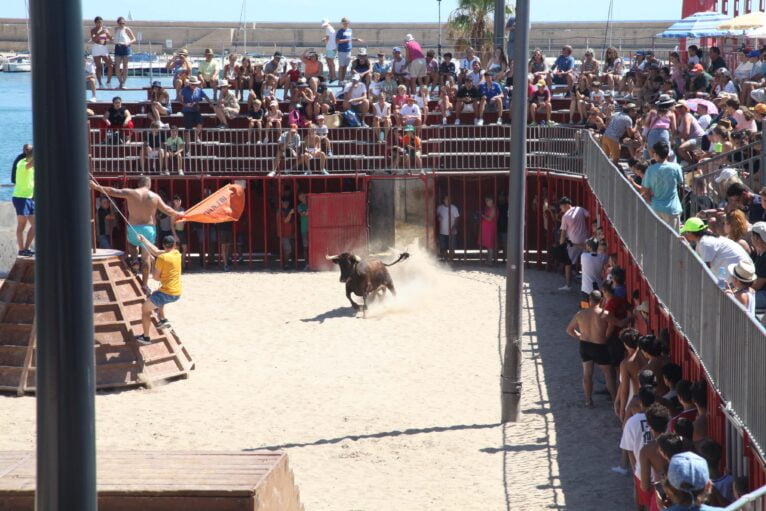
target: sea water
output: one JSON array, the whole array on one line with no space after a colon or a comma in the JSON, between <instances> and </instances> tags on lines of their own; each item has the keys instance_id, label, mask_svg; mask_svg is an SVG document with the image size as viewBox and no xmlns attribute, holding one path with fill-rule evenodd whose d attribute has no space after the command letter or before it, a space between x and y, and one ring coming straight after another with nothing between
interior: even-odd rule
<instances>
[{"instance_id":1,"label":"sea water","mask_svg":"<svg viewBox=\"0 0 766 511\"><path fill-rule=\"evenodd\" d=\"M14 160L20 153L24 144L33 142L32 111L32 73L14 73L0 72L0 186L0 200L9 201L12 194L10 183L11 167ZM99 102L110 102L113 97L118 95L128 102L146 99L146 91L122 91L116 90L97 90L97 98ZM150 83L150 77L129 77L126 84L126 88L137 88L148 87ZM165 87L170 87L171 77L163 77L161 81ZM90 92L85 90L84 75L82 81L84 99L90 97ZM118 81L113 77L112 81L115 86ZM172 98L176 93L170 91Z\"/></svg>"}]
</instances>

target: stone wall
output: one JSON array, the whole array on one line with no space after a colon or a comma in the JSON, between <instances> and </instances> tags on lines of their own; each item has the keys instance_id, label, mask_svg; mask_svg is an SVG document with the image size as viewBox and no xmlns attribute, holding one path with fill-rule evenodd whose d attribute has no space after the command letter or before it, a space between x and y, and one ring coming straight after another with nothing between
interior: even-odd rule
<instances>
[{"instance_id":1,"label":"stone wall","mask_svg":"<svg viewBox=\"0 0 766 511\"><path fill-rule=\"evenodd\" d=\"M224 49L242 51L246 45L248 52L268 55L277 49L288 55L297 55L307 48L323 49L322 39L324 32L319 23L249 23L247 30L241 29L238 23L132 21L129 26L142 37L141 49L147 51L150 46L155 53L187 47L193 55L201 55L205 47L212 47L218 54ZM579 23L536 23L532 25L530 48L541 47L547 54L556 55L563 44L572 44L578 57L587 45L597 49L605 45L606 23L583 22ZM402 45L405 34L411 33L427 48L436 48L439 40L438 23L353 23L356 35L366 40L364 45L371 51L382 49L389 55L391 47ZM620 22L611 24L611 43L626 52L646 48L667 49L675 46L678 41L653 38L672 22ZM22 51L28 49L26 20L20 19L0 19L0 51ZM83 42L87 41L92 22L88 20L83 23ZM445 29L442 34L444 49L452 48ZM106 20L106 26L115 26L114 20ZM172 49L164 48L169 39Z\"/></svg>"}]
</instances>

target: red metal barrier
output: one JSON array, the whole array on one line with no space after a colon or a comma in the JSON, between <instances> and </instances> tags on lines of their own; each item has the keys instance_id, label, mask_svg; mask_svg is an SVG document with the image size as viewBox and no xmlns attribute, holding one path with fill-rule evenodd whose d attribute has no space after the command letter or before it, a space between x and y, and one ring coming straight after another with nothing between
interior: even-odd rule
<instances>
[{"instance_id":1,"label":"red metal barrier","mask_svg":"<svg viewBox=\"0 0 766 511\"><path fill-rule=\"evenodd\" d=\"M361 256L367 256L367 211L366 192L360 192L308 194L308 209L310 213L310 217L308 237L309 241L309 266L315 270L323 270L333 268L333 263L327 261L325 256L329 254L337 254L343 252L351 252Z\"/></svg>"}]
</instances>

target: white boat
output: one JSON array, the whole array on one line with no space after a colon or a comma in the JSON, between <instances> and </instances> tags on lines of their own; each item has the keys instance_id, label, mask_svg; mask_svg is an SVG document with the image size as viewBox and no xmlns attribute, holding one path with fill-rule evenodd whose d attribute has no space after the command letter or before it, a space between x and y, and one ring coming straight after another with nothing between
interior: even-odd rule
<instances>
[{"instance_id":1,"label":"white boat","mask_svg":"<svg viewBox=\"0 0 766 511\"><path fill-rule=\"evenodd\" d=\"M16 56L8 59L3 65L3 72L31 72L31 60L29 56Z\"/></svg>"}]
</instances>

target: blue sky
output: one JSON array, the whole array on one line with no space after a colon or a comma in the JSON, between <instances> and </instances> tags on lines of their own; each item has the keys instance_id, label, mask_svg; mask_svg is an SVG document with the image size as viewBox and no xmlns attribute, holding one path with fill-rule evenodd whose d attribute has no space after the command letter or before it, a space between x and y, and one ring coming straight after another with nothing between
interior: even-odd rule
<instances>
[{"instance_id":1,"label":"blue sky","mask_svg":"<svg viewBox=\"0 0 766 511\"><path fill-rule=\"evenodd\" d=\"M345 15L354 21L365 21L394 22L419 20L437 22L437 0L387 0L383 2L372 0L341 1L337 0L289 0L285 2L270 2L266 0L248 0L246 21L280 21L317 22L325 17L336 20ZM110 21L131 11L133 20L202 21L239 21L242 4L242 0L226 0L215 2L208 0L182 0L174 5L184 5L183 9L173 7L173 1L141 0L82 0L83 16L89 19L99 15ZM610 0L531 0L532 7L531 16L533 21L598 21L606 19ZM644 0L639 3L632 0L615 0L613 20L674 20L680 17L682 0ZM0 0L0 17L25 17L25 0ZM457 0L442 0L443 19L457 6Z\"/></svg>"}]
</instances>

